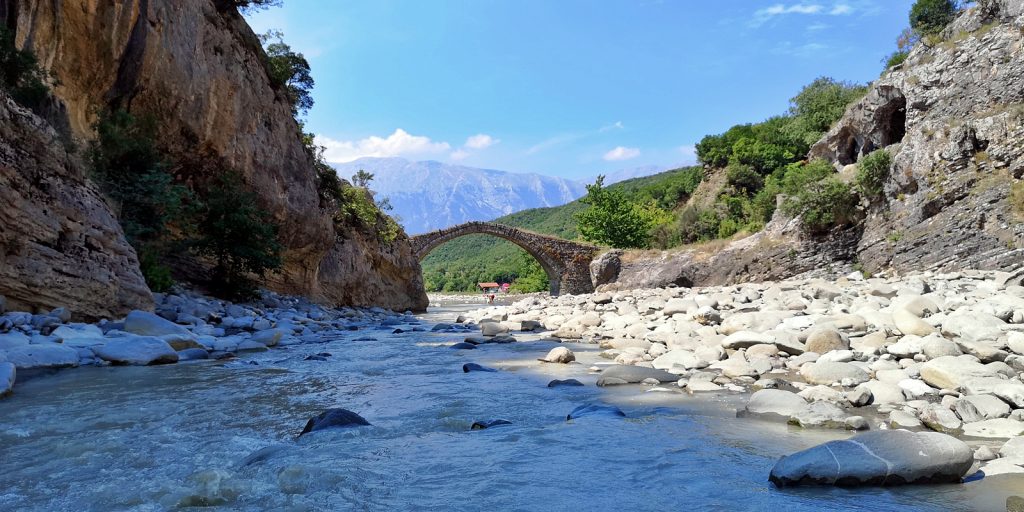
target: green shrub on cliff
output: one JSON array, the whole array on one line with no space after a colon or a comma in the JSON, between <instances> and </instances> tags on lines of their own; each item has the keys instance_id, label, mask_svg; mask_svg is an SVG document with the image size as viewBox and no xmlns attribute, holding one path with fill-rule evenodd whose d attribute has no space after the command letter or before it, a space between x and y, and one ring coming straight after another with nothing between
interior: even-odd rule
<instances>
[{"instance_id":1,"label":"green shrub on cliff","mask_svg":"<svg viewBox=\"0 0 1024 512\"><path fill-rule=\"evenodd\" d=\"M909 16L910 25L912 29L923 36L935 34L941 31L955 18L958 11L957 3L953 0L917 0L911 8Z\"/></svg>"},{"instance_id":2,"label":"green shrub on cliff","mask_svg":"<svg viewBox=\"0 0 1024 512\"><path fill-rule=\"evenodd\" d=\"M188 231L191 223L189 205L194 203L192 195L187 188L175 182L168 170L170 166L156 146L156 121L150 117L138 118L122 110L102 112L94 126L96 137L89 145L86 154L93 181L97 183L107 198L123 229L126 237L139 255L142 274L153 291L164 291L171 286L170 272L162 262L163 255L179 250L186 242L178 234Z\"/></svg>"},{"instance_id":3,"label":"green shrub on cliff","mask_svg":"<svg viewBox=\"0 0 1024 512\"><path fill-rule=\"evenodd\" d=\"M283 88L287 97L291 104L293 116L305 115L313 106L314 102L311 93L315 83L311 75L311 68L303 54L294 52L289 45L284 42L283 35L280 31L270 31L259 36L264 48L267 58L267 73L272 85L278 88Z\"/></svg>"},{"instance_id":4,"label":"green shrub on cliff","mask_svg":"<svg viewBox=\"0 0 1024 512\"><path fill-rule=\"evenodd\" d=\"M857 164L857 174L855 180L855 184L863 196L873 201L880 198L883 193L883 186L892 165L892 158L888 151L884 149L879 149L861 158Z\"/></svg>"},{"instance_id":5,"label":"green shrub on cliff","mask_svg":"<svg viewBox=\"0 0 1024 512\"><path fill-rule=\"evenodd\" d=\"M836 226L847 226L857 218L857 198L850 186L839 180L831 164L821 159L788 170L783 181L782 190L787 195L782 205L783 211L789 215L800 217L806 230L814 234L824 233Z\"/></svg>"},{"instance_id":6,"label":"green shrub on cliff","mask_svg":"<svg viewBox=\"0 0 1024 512\"><path fill-rule=\"evenodd\" d=\"M263 278L268 272L280 269L282 246L278 239L278 229L269 214L258 206L256 195L248 190L240 175L233 171L226 171L218 175L202 195L203 202L197 223L199 238L195 241L194 248L198 254L212 258L215 264L211 281L211 291L217 295L232 299L245 299L254 295L257 288L252 276Z\"/></svg>"},{"instance_id":7,"label":"green shrub on cliff","mask_svg":"<svg viewBox=\"0 0 1024 512\"><path fill-rule=\"evenodd\" d=\"M49 90L45 83L45 73L39 68L37 57L29 50L19 50L15 43L14 33L0 26L0 88L10 94L15 101L24 106L35 109L46 97Z\"/></svg>"}]
</instances>

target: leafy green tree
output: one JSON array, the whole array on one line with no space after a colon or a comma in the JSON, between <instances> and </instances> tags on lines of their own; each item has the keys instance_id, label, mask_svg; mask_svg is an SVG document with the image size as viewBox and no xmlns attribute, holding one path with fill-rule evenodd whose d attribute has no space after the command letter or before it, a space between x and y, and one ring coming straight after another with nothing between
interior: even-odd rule
<instances>
[{"instance_id":1,"label":"leafy green tree","mask_svg":"<svg viewBox=\"0 0 1024 512\"><path fill-rule=\"evenodd\" d=\"M727 183L737 191L746 194L756 193L764 184L764 179L760 174L756 172L748 165L735 163L729 165L727 169Z\"/></svg>"},{"instance_id":2,"label":"leafy green tree","mask_svg":"<svg viewBox=\"0 0 1024 512\"><path fill-rule=\"evenodd\" d=\"M271 7L276 7L282 5L282 0L215 0L215 5L219 10L224 11L231 9L237 9L244 12L262 10Z\"/></svg>"},{"instance_id":3,"label":"leafy green tree","mask_svg":"<svg viewBox=\"0 0 1024 512\"><path fill-rule=\"evenodd\" d=\"M197 253L213 259L215 264L211 281L211 292L229 299L246 299L255 295L256 285L251 276L263 278L268 272L280 269L282 247L278 239L278 228L269 214L258 206L256 194L248 191L240 175L234 171L226 171L217 176L212 184L203 195L203 205L198 226L200 235L194 246Z\"/></svg>"},{"instance_id":4,"label":"leafy green tree","mask_svg":"<svg viewBox=\"0 0 1024 512\"><path fill-rule=\"evenodd\" d=\"M783 189L787 196L782 206L786 214L800 217L806 230L813 234L823 233L835 226L847 226L857 218L857 198L849 185L840 181L830 163L822 160L817 160L801 166L795 166L788 170L783 181Z\"/></svg>"},{"instance_id":5,"label":"leafy green tree","mask_svg":"<svg viewBox=\"0 0 1024 512\"><path fill-rule=\"evenodd\" d=\"M173 283L169 270L162 262L164 255L180 250L187 242L186 238L192 229L191 207L195 200L187 188L175 182L169 171L169 164L156 146L156 120L148 116L138 118L122 110L102 112L94 126L96 137L89 145L86 155L92 177L108 199L129 241L138 253L142 272L152 291L165 291Z\"/></svg>"},{"instance_id":6,"label":"leafy green tree","mask_svg":"<svg viewBox=\"0 0 1024 512\"><path fill-rule=\"evenodd\" d=\"M283 40L283 33L279 31L269 31L259 37L264 46L267 57L267 70L271 83L276 87L283 88L291 104L292 112L294 116L304 115L315 104L311 94L315 82L311 75L310 65L303 54L295 52Z\"/></svg>"},{"instance_id":7,"label":"leafy green tree","mask_svg":"<svg viewBox=\"0 0 1024 512\"><path fill-rule=\"evenodd\" d=\"M363 188L369 188L369 184L374 178L374 174L361 169L352 176L352 185Z\"/></svg>"},{"instance_id":8,"label":"leafy green tree","mask_svg":"<svg viewBox=\"0 0 1024 512\"><path fill-rule=\"evenodd\" d=\"M733 146L741 139L746 138L755 139L756 137L750 124L733 126L723 134L717 135L709 135L703 138L695 147L698 159L703 165L711 167L725 167L733 153Z\"/></svg>"},{"instance_id":9,"label":"leafy green tree","mask_svg":"<svg viewBox=\"0 0 1024 512\"><path fill-rule=\"evenodd\" d=\"M588 241L620 248L638 248L647 247L649 243L650 231L658 222L657 208L647 205L641 205L628 200L620 190L603 186L604 176L598 176L594 184L587 185L587 196L579 200L588 207L575 215L580 234Z\"/></svg>"},{"instance_id":10,"label":"leafy green tree","mask_svg":"<svg viewBox=\"0 0 1024 512\"><path fill-rule=\"evenodd\" d=\"M797 157L785 148L774 144L748 138L742 138L734 144L730 164L748 166L760 174L767 174L777 168L786 165Z\"/></svg>"},{"instance_id":11,"label":"leafy green tree","mask_svg":"<svg viewBox=\"0 0 1024 512\"><path fill-rule=\"evenodd\" d=\"M942 31L955 18L958 11L957 3L953 0L917 0L911 8L909 16L910 25L913 30L922 35L932 35Z\"/></svg>"},{"instance_id":12,"label":"leafy green tree","mask_svg":"<svg viewBox=\"0 0 1024 512\"><path fill-rule=\"evenodd\" d=\"M10 94L19 104L32 108L38 107L48 94L49 90L45 83L45 74L39 67L37 57L28 49L20 50L16 47L14 33L0 26L0 88Z\"/></svg>"},{"instance_id":13,"label":"leafy green tree","mask_svg":"<svg viewBox=\"0 0 1024 512\"><path fill-rule=\"evenodd\" d=\"M815 142L826 131L843 115L847 106L867 93L867 88L861 85L847 82L840 82L828 77L820 77L802 89L796 96L791 99L790 113L794 118L798 128L809 143Z\"/></svg>"}]
</instances>

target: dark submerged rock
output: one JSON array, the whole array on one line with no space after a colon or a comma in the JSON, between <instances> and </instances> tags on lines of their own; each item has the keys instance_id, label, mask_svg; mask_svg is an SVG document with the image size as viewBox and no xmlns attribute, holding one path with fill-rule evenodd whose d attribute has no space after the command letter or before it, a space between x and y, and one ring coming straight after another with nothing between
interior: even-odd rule
<instances>
[{"instance_id":1,"label":"dark submerged rock","mask_svg":"<svg viewBox=\"0 0 1024 512\"><path fill-rule=\"evenodd\" d=\"M547 387L551 388L554 387L561 387L565 386L569 387L584 386L583 383L575 379L567 379L563 380L555 379L548 383Z\"/></svg>"},{"instance_id":2,"label":"dark submerged rock","mask_svg":"<svg viewBox=\"0 0 1024 512\"><path fill-rule=\"evenodd\" d=\"M464 342L460 342L450 346L451 349L464 350L469 350L476 349L476 345L469 343Z\"/></svg>"},{"instance_id":3,"label":"dark submerged rock","mask_svg":"<svg viewBox=\"0 0 1024 512\"><path fill-rule=\"evenodd\" d=\"M185 349L178 352L179 361L200 360L210 359L210 354L206 350L199 348L188 348L190 349Z\"/></svg>"},{"instance_id":4,"label":"dark submerged rock","mask_svg":"<svg viewBox=\"0 0 1024 512\"><path fill-rule=\"evenodd\" d=\"M485 367L481 365L474 363L467 363L462 366L464 372L467 373L475 371L482 372L495 372L498 370L491 368Z\"/></svg>"},{"instance_id":5,"label":"dark submerged rock","mask_svg":"<svg viewBox=\"0 0 1024 512\"><path fill-rule=\"evenodd\" d=\"M331 428L343 428L361 426L368 426L371 424L359 415L346 409L337 408L335 409L329 409L317 416L310 419L307 423L300 435L315 431Z\"/></svg>"},{"instance_id":6,"label":"dark submerged rock","mask_svg":"<svg viewBox=\"0 0 1024 512\"><path fill-rule=\"evenodd\" d=\"M489 420L474 422L471 427L471 430L481 430L504 425L511 425L512 422L502 419L492 419L494 420Z\"/></svg>"},{"instance_id":7,"label":"dark submerged rock","mask_svg":"<svg viewBox=\"0 0 1024 512\"><path fill-rule=\"evenodd\" d=\"M626 417L625 413L615 406L595 404L587 404L575 408L566 418L567 421L583 417Z\"/></svg>"}]
</instances>

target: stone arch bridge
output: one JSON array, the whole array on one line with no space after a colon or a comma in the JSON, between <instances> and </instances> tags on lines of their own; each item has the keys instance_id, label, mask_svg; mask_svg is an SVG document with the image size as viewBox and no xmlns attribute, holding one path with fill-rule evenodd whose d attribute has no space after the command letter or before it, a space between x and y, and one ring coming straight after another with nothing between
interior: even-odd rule
<instances>
[{"instance_id":1,"label":"stone arch bridge","mask_svg":"<svg viewBox=\"0 0 1024 512\"><path fill-rule=\"evenodd\" d=\"M521 247L537 260L548 275L551 295L593 293L594 288L590 275L590 263L600 250L595 246L540 234L500 224L485 222L468 222L459 225L411 237L410 241L414 252L419 260L424 259L434 248L453 239L472 234L486 234L507 240Z\"/></svg>"}]
</instances>

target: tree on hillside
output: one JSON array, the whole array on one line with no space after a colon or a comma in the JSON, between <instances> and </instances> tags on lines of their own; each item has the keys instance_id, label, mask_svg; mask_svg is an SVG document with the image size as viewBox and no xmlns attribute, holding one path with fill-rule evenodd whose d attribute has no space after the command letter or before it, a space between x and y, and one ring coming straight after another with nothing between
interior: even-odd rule
<instances>
[{"instance_id":1,"label":"tree on hillside","mask_svg":"<svg viewBox=\"0 0 1024 512\"><path fill-rule=\"evenodd\" d=\"M867 89L861 85L848 82L837 81L828 77L819 77L810 84L806 86L794 97L790 101L790 114L795 118L796 128L801 131L804 139L810 143L815 141L837 121L844 113L847 106L855 100L864 95Z\"/></svg>"},{"instance_id":2,"label":"tree on hillside","mask_svg":"<svg viewBox=\"0 0 1024 512\"><path fill-rule=\"evenodd\" d=\"M283 88L291 104L293 115L297 117L306 113L313 107L314 101L311 95L315 82L311 75L311 68L303 54L294 52L289 45L284 42L282 32L273 30L259 36L264 46L268 58L267 65L267 72L272 84L276 87Z\"/></svg>"},{"instance_id":3,"label":"tree on hillside","mask_svg":"<svg viewBox=\"0 0 1024 512\"><path fill-rule=\"evenodd\" d=\"M579 201L589 207L575 214L580 234L588 241L620 248L641 248L649 246L650 231L660 220L659 213L664 214L656 207L630 202L620 190L603 187L604 176L598 176L594 184L586 185L587 195Z\"/></svg>"},{"instance_id":4,"label":"tree on hillside","mask_svg":"<svg viewBox=\"0 0 1024 512\"><path fill-rule=\"evenodd\" d=\"M16 45L13 32L0 26L0 90L5 90L20 104L34 108L38 106L48 93L48 88L45 83L45 74L39 67L37 57L29 49L19 50Z\"/></svg>"},{"instance_id":5,"label":"tree on hillside","mask_svg":"<svg viewBox=\"0 0 1024 512\"><path fill-rule=\"evenodd\" d=\"M211 284L214 294L230 299L246 299L255 294L256 286L250 276L264 277L267 272L280 268L282 247L278 239L278 228L268 212L258 206L256 194L248 191L240 175L234 171L225 171L219 175L203 195L204 203L199 221L200 238L195 242L195 249L199 254L212 258L215 263Z\"/></svg>"},{"instance_id":6,"label":"tree on hillside","mask_svg":"<svg viewBox=\"0 0 1024 512\"><path fill-rule=\"evenodd\" d=\"M360 168L352 177L352 181L353 185L359 187L364 188L368 188L370 183L374 178L374 174L366 171Z\"/></svg>"},{"instance_id":7,"label":"tree on hillside","mask_svg":"<svg viewBox=\"0 0 1024 512\"><path fill-rule=\"evenodd\" d=\"M943 30L955 17L958 10L957 3L953 0L917 0L911 8L909 16L910 24L912 29L922 35L928 35L935 34Z\"/></svg>"},{"instance_id":8,"label":"tree on hillside","mask_svg":"<svg viewBox=\"0 0 1024 512\"><path fill-rule=\"evenodd\" d=\"M215 0L215 4L218 10L225 11L229 9L237 9L242 12L262 10L271 7L276 7L282 5L282 0Z\"/></svg>"}]
</instances>

